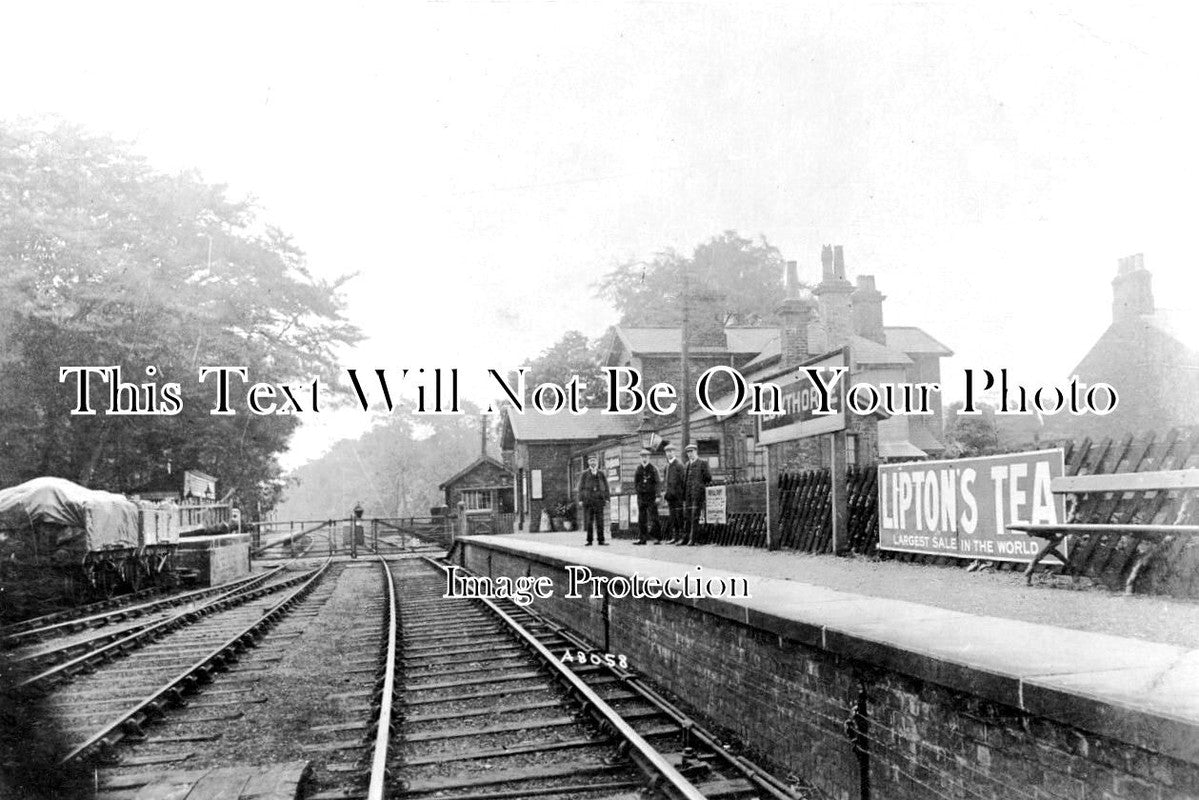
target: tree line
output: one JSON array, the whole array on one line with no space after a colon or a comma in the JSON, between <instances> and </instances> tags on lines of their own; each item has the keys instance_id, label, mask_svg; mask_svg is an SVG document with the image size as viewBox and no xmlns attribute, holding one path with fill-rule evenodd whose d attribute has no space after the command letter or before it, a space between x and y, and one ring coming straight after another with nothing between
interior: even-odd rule
<instances>
[{"instance_id":1,"label":"tree line","mask_svg":"<svg viewBox=\"0 0 1199 800\"><path fill-rule=\"evenodd\" d=\"M359 333L346 319L338 281L323 281L308 272L303 253L285 233L267 224L249 202L229 199L225 187L207 184L194 171L171 175L156 170L126 144L61 122L0 123L0 447L0 487L43 475L60 476L95 488L130 493L161 478L165 471L196 467L216 476L223 491L233 489L246 509L274 503L280 484L276 459L297 424L295 417L212 416L202 404L188 404L175 416L72 415L74 390L58 381L60 366L120 366L128 383L179 381L184 397L198 395L197 368L202 365L241 365L260 380L283 382L314 375L333 377L335 349L359 340Z\"/></svg>"}]
</instances>

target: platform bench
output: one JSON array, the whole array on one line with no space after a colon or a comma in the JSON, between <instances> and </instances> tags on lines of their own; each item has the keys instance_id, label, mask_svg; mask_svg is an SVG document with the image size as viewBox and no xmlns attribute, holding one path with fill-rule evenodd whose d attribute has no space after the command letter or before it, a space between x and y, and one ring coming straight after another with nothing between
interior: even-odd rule
<instances>
[{"instance_id":1,"label":"platform bench","mask_svg":"<svg viewBox=\"0 0 1199 800\"><path fill-rule=\"evenodd\" d=\"M1030 583L1036 566L1051 553L1061 561L1063 570L1068 568L1069 562L1059 547L1069 536L1079 539L1113 534L1136 537L1135 559L1124 581L1124 591L1131 594L1137 577L1146 565L1165 547L1179 537L1199 535L1199 525L1180 523L1195 512L1193 505L1199 506L1193 493L1188 493L1182 500L1172 523L1081 523L1070 521L1058 524L1011 524L1006 528L1047 540L1047 544L1031 561L1025 571L1026 583ZM1055 495L1068 495L1075 501L1070 507L1068 519L1076 517L1079 504L1088 495L1104 495L1108 497L1118 494L1132 493L1186 491L1199 488L1199 468L1151 472L1096 474L1057 477L1052 479L1051 490ZM1152 545L1142 551L1139 546L1142 540Z\"/></svg>"}]
</instances>

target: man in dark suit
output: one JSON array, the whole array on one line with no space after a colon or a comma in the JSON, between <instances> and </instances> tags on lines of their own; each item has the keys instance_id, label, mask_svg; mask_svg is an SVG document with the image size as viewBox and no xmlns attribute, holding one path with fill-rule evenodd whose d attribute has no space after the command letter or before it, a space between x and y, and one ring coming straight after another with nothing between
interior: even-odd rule
<instances>
[{"instance_id":1,"label":"man in dark suit","mask_svg":"<svg viewBox=\"0 0 1199 800\"><path fill-rule=\"evenodd\" d=\"M651 450L644 448L640 451L641 463L637 468L633 479L638 502L638 520L640 539L633 544L645 546L647 539L647 528L652 528L655 538L655 544L661 544L661 534L657 508L657 499L659 480L658 471L650 461Z\"/></svg>"},{"instance_id":2,"label":"man in dark suit","mask_svg":"<svg viewBox=\"0 0 1199 800\"><path fill-rule=\"evenodd\" d=\"M664 478L665 499L668 505L670 517L669 522L669 527L671 535L670 544L681 544L684 540L685 532L684 513L685 471L683 466L677 458L677 448L672 444L668 444L665 449L667 460Z\"/></svg>"},{"instance_id":3,"label":"man in dark suit","mask_svg":"<svg viewBox=\"0 0 1199 800\"><path fill-rule=\"evenodd\" d=\"M686 508L687 527L685 545L696 546L700 519L706 500L706 488L712 481L708 462L698 459L698 447L694 444L689 444L686 448L688 462L685 469L685 483L684 500Z\"/></svg>"},{"instance_id":4,"label":"man in dark suit","mask_svg":"<svg viewBox=\"0 0 1199 800\"><path fill-rule=\"evenodd\" d=\"M593 542L593 527L597 533L599 546L606 545L604 527L604 507L608 504L610 493L606 475L598 470L598 456L594 454L588 456L588 469L583 472L578 488L578 496L584 512L584 525L586 532L586 545L590 546Z\"/></svg>"}]
</instances>

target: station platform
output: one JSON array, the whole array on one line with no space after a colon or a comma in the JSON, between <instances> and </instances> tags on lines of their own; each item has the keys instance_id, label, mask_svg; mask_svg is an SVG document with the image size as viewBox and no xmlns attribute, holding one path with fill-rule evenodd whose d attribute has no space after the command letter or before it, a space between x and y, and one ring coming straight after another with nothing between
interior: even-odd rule
<instances>
[{"instance_id":1,"label":"station platform","mask_svg":"<svg viewBox=\"0 0 1199 800\"><path fill-rule=\"evenodd\" d=\"M1199 602L1160 596L1130 596L1099 589L1071 589L1065 582L1057 585L1026 585L1022 572L966 572L964 568L779 551L768 552L758 548L704 545L689 547L649 544L637 547L628 539L607 540L610 544L599 552L677 563L697 564L710 569L800 582L873 597L919 603L949 610L1176 645L1188 649L1199 648ZM578 532L516 533L502 538L592 550L584 546L584 533Z\"/></svg>"},{"instance_id":2,"label":"station platform","mask_svg":"<svg viewBox=\"0 0 1199 800\"><path fill-rule=\"evenodd\" d=\"M920 752L930 739L940 755L953 754L973 780L993 769L1024 786L1059 778L1079 783L1068 796L1098 797L1098 785L1149 787L1156 797L1188 797L1199 788L1199 613L1194 603L1017 585L1019 574L976 574L954 569L815 557L740 548L636 545L627 540L585 548L580 532L468 537L456 543L450 561L493 576L548 575L555 581L556 597L535 601L535 607L611 651L629 652L636 667L760 746L800 770L821 752L838 750L839 725L808 716L816 706L843 707L856 690L863 694L897 754ZM570 564L611 576L683 577L701 568L704 577L745 578L749 597L575 600L563 599ZM937 780L955 781L951 764ZM779 743L780 732L790 729L790 745ZM1137 753L1154 763L1137 768ZM912 758L909 771L928 760ZM841 751L843 766L854 762Z\"/></svg>"}]
</instances>

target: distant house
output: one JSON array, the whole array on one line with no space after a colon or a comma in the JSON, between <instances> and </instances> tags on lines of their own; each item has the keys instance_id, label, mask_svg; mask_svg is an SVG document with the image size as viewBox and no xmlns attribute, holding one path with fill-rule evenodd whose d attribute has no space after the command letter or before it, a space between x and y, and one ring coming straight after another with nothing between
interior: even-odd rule
<instances>
[{"instance_id":1,"label":"distant house","mask_svg":"<svg viewBox=\"0 0 1199 800\"><path fill-rule=\"evenodd\" d=\"M1089 385L1103 381L1114 387L1120 396L1117 408L1106 416L1075 416L1065 412L1046 417L1042 439L1121 437L1127 434L1199 424L1199 302L1191 297L1192 306L1186 313L1156 308L1150 272L1145 268L1142 253L1119 259L1117 273L1113 281L1112 323L1069 374Z\"/></svg>"},{"instance_id":2,"label":"distant house","mask_svg":"<svg viewBox=\"0 0 1199 800\"><path fill-rule=\"evenodd\" d=\"M465 514L513 513L514 509L514 496L513 473L497 460L484 454L438 486L444 493L445 503L452 514L457 512L459 502L463 503Z\"/></svg>"}]
</instances>

